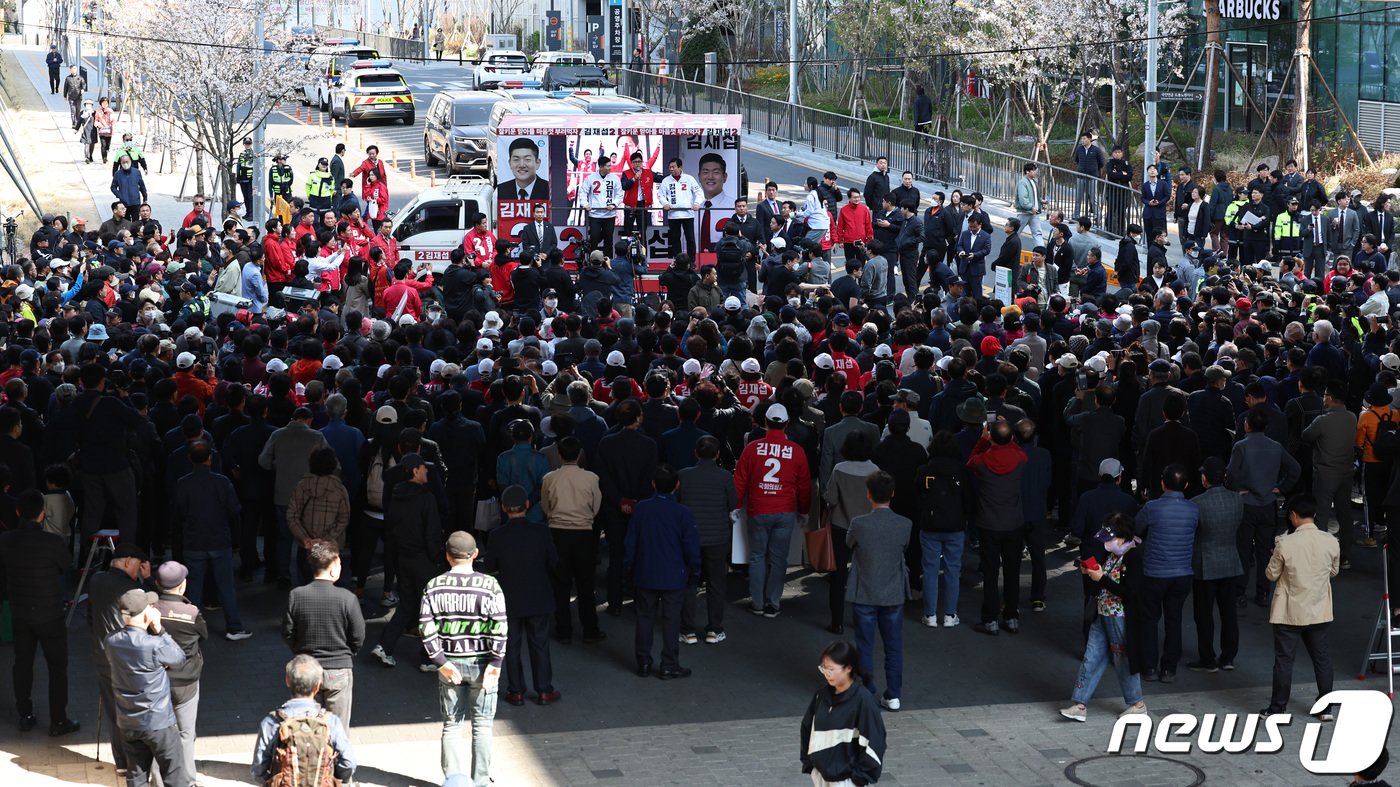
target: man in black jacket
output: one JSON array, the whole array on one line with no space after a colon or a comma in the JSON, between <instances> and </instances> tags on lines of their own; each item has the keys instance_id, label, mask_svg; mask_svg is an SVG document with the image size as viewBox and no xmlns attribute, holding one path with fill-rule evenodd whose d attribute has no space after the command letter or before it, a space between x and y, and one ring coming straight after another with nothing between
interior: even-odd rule
<instances>
[{"instance_id":1,"label":"man in black jacket","mask_svg":"<svg viewBox=\"0 0 1400 787\"><path fill-rule=\"evenodd\" d=\"M622 402L616 410L617 427L599 442L598 455L609 459L596 465L603 499L602 513L610 557L607 578L608 614L616 617L622 614L626 534L634 505L652 494L651 482L657 463L657 447L641 428L643 416L639 402L629 399Z\"/></svg>"},{"instance_id":2,"label":"man in black jacket","mask_svg":"<svg viewBox=\"0 0 1400 787\"><path fill-rule=\"evenodd\" d=\"M879 156L876 161L876 168L867 178L862 195L868 205L880 205L883 196L891 191L888 159L884 156Z\"/></svg>"},{"instance_id":3,"label":"man in black jacket","mask_svg":"<svg viewBox=\"0 0 1400 787\"><path fill-rule=\"evenodd\" d=\"M410 622L417 620L422 593L428 581L440 572L439 562L445 550L437 499L429 488L429 466L417 452L403 455L399 465L408 479L395 485L385 513L385 528L394 546L401 598L393 617L382 632L379 643L372 652L386 667L396 666L393 651ZM420 670L436 671L435 666L429 669L423 649L418 647Z\"/></svg>"},{"instance_id":4,"label":"man in black jacket","mask_svg":"<svg viewBox=\"0 0 1400 787\"><path fill-rule=\"evenodd\" d=\"M1137 288L1140 278L1140 267L1138 249L1139 240L1142 233L1142 227L1137 224L1129 224L1126 229L1126 235L1120 239L1118 252L1115 261L1115 271L1121 288L1132 290Z\"/></svg>"},{"instance_id":5,"label":"man in black jacket","mask_svg":"<svg viewBox=\"0 0 1400 787\"><path fill-rule=\"evenodd\" d=\"M42 646L48 674L48 692L51 736L60 736L80 729L78 722L68 719L66 712L68 697L67 659L68 652L64 610L63 577L70 566L71 556L62 538L43 529L45 514L43 494L30 488L18 496L17 507L20 523L17 529L0 534L0 577L10 602L15 643L14 690L21 732L31 730L36 724L31 696L34 681L33 664L36 650Z\"/></svg>"},{"instance_id":6,"label":"man in black jacket","mask_svg":"<svg viewBox=\"0 0 1400 787\"><path fill-rule=\"evenodd\" d=\"M525 689L522 647L529 645L532 683L537 695L536 702L543 706L559 700L562 695L553 686L548 631L550 618L556 607L551 581L552 572L560 561L547 525L529 522L525 515L530 505L525 489L512 484L501 492L501 504L506 520L499 529L492 531L489 549L483 560L485 570L496 574L505 597L508 616L505 664L506 682L505 700L512 705L523 706Z\"/></svg>"},{"instance_id":7,"label":"man in black jacket","mask_svg":"<svg viewBox=\"0 0 1400 787\"><path fill-rule=\"evenodd\" d=\"M918 203L914 200L906 200L901 206L902 221L897 239L899 265L905 293L912 298L917 293L922 276L919 266L919 251L924 232L922 222L918 215Z\"/></svg>"},{"instance_id":8,"label":"man in black jacket","mask_svg":"<svg viewBox=\"0 0 1400 787\"><path fill-rule=\"evenodd\" d=\"M183 556L192 567L192 601L197 606L202 603L206 571L210 572L224 610L226 626L226 638L232 641L247 639L252 634L242 626L234 586L232 535L240 523L241 505L233 484L227 478L212 471L212 447L205 440L196 440L189 446L188 455L192 470L172 484L170 502L171 522L182 523Z\"/></svg>"},{"instance_id":9,"label":"man in black jacket","mask_svg":"<svg viewBox=\"0 0 1400 787\"><path fill-rule=\"evenodd\" d=\"M456 320L460 320L465 313L473 307L473 289L481 282L482 276L474 267L465 264L465 251L460 246L450 251L450 264L436 281L443 293L444 308L447 314Z\"/></svg>"},{"instance_id":10,"label":"man in black jacket","mask_svg":"<svg viewBox=\"0 0 1400 787\"><path fill-rule=\"evenodd\" d=\"M117 547L106 571L95 574L87 585L93 659L101 700L102 725L108 729L116 729L116 701L112 686L112 671L105 652L105 642L108 636L126 626L117 602L127 590L140 589L142 582L151 576L149 556L133 543L121 543ZM120 771L127 767L125 747L113 746L114 765Z\"/></svg>"},{"instance_id":11,"label":"man in black jacket","mask_svg":"<svg viewBox=\"0 0 1400 787\"><path fill-rule=\"evenodd\" d=\"M186 597L188 569L180 563L168 560L155 571L158 599L155 605L160 614L161 624L185 655L184 663L167 669L171 690L171 697L176 719L186 771L193 781L196 777L194 751L200 690L199 682L204 661L200 644L208 638L208 628L199 608Z\"/></svg>"},{"instance_id":12,"label":"man in black jacket","mask_svg":"<svg viewBox=\"0 0 1400 787\"><path fill-rule=\"evenodd\" d=\"M1021 241L1019 233L1022 224L1019 219L1012 217L1007 219L1004 226L1005 236L1000 247L998 255L990 267L993 271L999 268L1011 270L1013 286L1020 280Z\"/></svg>"}]
</instances>

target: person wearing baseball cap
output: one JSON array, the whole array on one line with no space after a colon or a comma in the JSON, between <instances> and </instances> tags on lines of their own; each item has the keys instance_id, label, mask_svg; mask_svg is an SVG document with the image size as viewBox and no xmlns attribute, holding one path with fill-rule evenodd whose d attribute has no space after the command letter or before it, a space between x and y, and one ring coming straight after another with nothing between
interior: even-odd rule
<instances>
[{"instance_id":1,"label":"person wearing baseball cap","mask_svg":"<svg viewBox=\"0 0 1400 787\"><path fill-rule=\"evenodd\" d=\"M771 404L763 414L767 427L764 437L749 443L744 447L735 470L738 510L747 512L749 533L749 567L750 613L772 619L779 615L789 544L798 514L806 515L811 506L811 476L804 450L784 434L790 416L783 404ZM844 549L837 546L838 561Z\"/></svg>"},{"instance_id":2,"label":"person wearing baseball cap","mask_svg":"<svg viewBox=\"0 0 1400 787\"><path fill-rule=\"evenodd\" d=\"M200 643L208 637L208 627L198 606L190 602L186 595L189 570L180 562L168 561L156 568L154 575L157 592L155 607L160 615L162 625L187 658L184 664L169 669L171 694L186 772L194 779L196 775L194 752L196 732L195 728L200 694L199 683L204 662Z\"/></svg>"},{"instance_id":3,"label":"person wearing baseball cap","mask_svg":"<svg viewBox=\"0 0 1400 787\"><path fill-rule=\"evenodd\" d=\"M531 663L531 675L537 703L542 706L558 701L561 696L552 683L552 670L549 652L549 621L556 608L550 566L555 557L554 545L548 528L543 521L531 522L526 515L531 506L530 496L524 487L512 484L501 490L500 503L505 520L491 535L491 550L482 565L495 574L505 596L507 614L506 691L504 698L509 704L520 706L525 702L524 651L528 645Z\"/></svg>"},{"instance_id":4,"label":"person wearing baseball cap","mask_svg":"<svg viewBox=\"0 0 1400 787\"><path fill-rule=\"evenodd\" d=\"M194 783L194 775L188 773L172 698L170 669L181 668L187 661L186 655L163 626L161 614L156 606L158 594L134 587L118 597L117 608L123 626L105 638L104 650L114 690L117 736L124 753L128 785L145 785L149 780L153 763L158 764L163 783L184 786Z\"/></svg>"},{"instance_id":5,"label":"person wearing baseball cap","mask_svg":"<svg viewBox=\"0 0 1400 787\"><path fill-rule=\"evenodd\" d=\"M426 585L439 571L442 532L437 491L442 479L432 476L428 463L419 453L411 452L403 455L393 473L402 480L392 485L391 495L385 506L384 530L396 535L394 548L400 598L392 619L384 628L372 654L386 667L397 666L393 651L411 622L417 623L421 596ZM429 671L423 649L417 648L420 670Z\"/></svg>"}]
</instances>

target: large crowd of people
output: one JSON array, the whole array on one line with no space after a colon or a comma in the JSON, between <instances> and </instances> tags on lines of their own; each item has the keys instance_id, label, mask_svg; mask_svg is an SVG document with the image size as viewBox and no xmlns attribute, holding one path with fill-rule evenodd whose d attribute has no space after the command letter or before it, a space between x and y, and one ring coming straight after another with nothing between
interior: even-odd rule
<instances>
[{"instance_id":1,"label":"large crowd of people","mask_svg":"<svg viewBox=\"0 0 1400 787\"><path fill-rule=\"evenodd\" d=\"M995 254L982 195L935 192L926 201L908 172L896 186L883 159L862 186L842 188L835 173L807 179L805 203L779 202L772 182L697 261L678 253L654 292L634 289L639 264L625 239L574 264L540 237L525 254L480 216L443 272L404 261L383 217L389 179L374 150L347 176L341 146L303 198L281 193L291 215L248 226L235 200L217 222L199 196L186 216L153 217L130 144L114 156L112 212L97 224L50 214L0 284L4 362L0 377L0 554L15 622L19 727L34 728L33 659L41 647L50 669L50 734L79 728L67 715L65 605L81 566L95 663L118 767L136 787L156 763L167 785L192 784L202 647L252 637L239 612L240 585L260 580L287 592L288 703L262 722L252 774L261 781L306 759L282 750L301 745L327 773L353 773L351 710L357 660L394 668L401 657L441 676L444 774L486 785L495 704L556 703L550 644L605 640L601 617L636 608L636 675L681 680L685 645L722 645L733 602L764 619L781 616L795 538L821 548L829 587L829 632L843 638L821 654L826 687L804 721L802 763L818 783L877 781L885 745L880 713L901 709L905 603L924 626L1014 636L1052 603L1085 607L1086 652L1065 716L1083 722L1100 676L1114 664L1128 713L1146 710L1143 681L1173 682L1180 668L1212 672L1269 655L1239 651L1239 609L1268 606L1277 663L1268 714L1286 710L1297 641L1309 648L1321 693L1329 690L1330 577L1382 540L1400 503L1399 460L1400 278L1385 200L1359 209L1286 168L1236 192L1151 166L1142 189L1144 226L1127 224L1110 272L1097 239L1095 189L1074 221L1043 201L1030 164ZM1078 546L1083 594L1048 596L1046 550ZM1184 260L1168 261L1166 207L1174 205ZM363 607L395 610L371 648ZM1133 177L1119 150L1092 158L1121 177ZM1193 659L1181 633L1188 597L1198 638ZM992 268L1011 268L1010 291L990 291ZM980 578L980 598L960 604L963 578ZM884 651L883 683L873 678L876 649Z\"/></svg>"}]
</instances>

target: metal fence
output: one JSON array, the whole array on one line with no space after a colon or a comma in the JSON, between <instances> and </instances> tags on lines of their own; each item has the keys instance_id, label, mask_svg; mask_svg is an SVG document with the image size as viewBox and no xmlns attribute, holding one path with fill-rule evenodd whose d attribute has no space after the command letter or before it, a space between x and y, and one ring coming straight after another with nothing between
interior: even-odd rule
<instances>
[{"instance_id":1,"label":"metal fence","mask_svg":"<svg viewBox=\"0 0 1400 787\"><path fill-rule=\"evenodd\" d=\"M1017 184L1027 158L909 129L838 114L703 83L622 68L616 72L623 92L666 110L704 114L741 114L747 129L794 146L852 161L872 164L877 157L887 156L892 172L910 171L920 180L967 193L975 192L1014 205ZM1121 237L1128 223L1142 224L1142 205L1139 190L1092 177L1087 185L1092 186L1094 228L1107 237ZM1042 163L1038 167L1039 194L1051 208L1062 210L1071 220L1088 212L1086 195L1079 192L1080 175L1071 170Z\"/></svg>"},{"instance_id":2,"label":"metal fence","mask_svg":"<svg viewBox=\"0 0 1400 787\"><path fill-rule=\"evenodd\" d=\"M352 38L359 41L362 45L377 50L382 58L402 60L420 60L423 56L423 41L419 39L411 39L320 25L314 27L320 39L342 38Z\"/></svg>"}]
</instances>

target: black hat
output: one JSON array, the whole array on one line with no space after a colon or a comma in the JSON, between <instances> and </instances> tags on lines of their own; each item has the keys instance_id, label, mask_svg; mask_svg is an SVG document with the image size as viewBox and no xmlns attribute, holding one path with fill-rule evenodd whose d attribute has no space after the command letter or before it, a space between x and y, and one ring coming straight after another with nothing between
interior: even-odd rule
<instances>
[{"instance_id":1,"label":"black hat","mask_svg":"<svg viewBox=\"0 0 1400 787\"><path fill-rule=\"evenodd\" d=\"M1392 401L1392 396L1390 392L1383 383L1376 383L1369 388L1364 399L1365 403L1374 407L1380 407L1390 405Z\"/></svg>"},{"instance_id":2,"label":"black hat","mask_svg":"<svg viewBox=\"0 0 1400 787\"><path fill-rule=\"evenodd\" d=\"M508 426L508 430L513 441L525 441L532 440L534 436L534 428L530 419L514 419Z\"/></svg>"},{"instance_id":3,"label":"black hat","mask_svg":"<svg viewBox=\"0 0 1400 787\"><path fill-rule=\"evenodd\" d=\"M405 472L410 473L414 472L419 467L426 466L424 459L417 453L409 453L402 458L400 465L404 468Z\"/></svg>"},{"instance_id":4,"label":"black hat","mask_svg":"<svg viewBox=\"0 0 1400 787\"><path fill-rule=\"evenodd\" d=\"M113 560L127 558L135 558L143 562L149 562L150 558L145 551L135 544L129 543L125 543L117 546L113 555Z\"/></svg>"}]
</instances>

